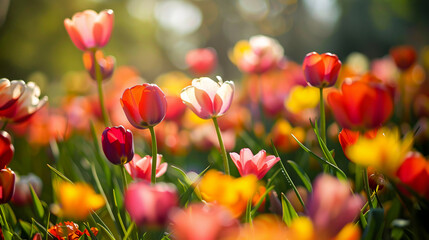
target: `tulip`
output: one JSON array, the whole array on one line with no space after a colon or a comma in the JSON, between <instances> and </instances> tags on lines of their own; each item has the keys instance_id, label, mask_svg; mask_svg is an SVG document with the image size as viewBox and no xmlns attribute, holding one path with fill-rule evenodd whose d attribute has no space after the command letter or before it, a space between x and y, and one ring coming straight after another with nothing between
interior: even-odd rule
<instances>
[{"instance_id":1,"label":"tulip","mask_svg":"<svg viewBox=\"0 0 429 240\"><path fill-rule=\"evenodd\" d=\"M320 55L316 52L312 52L307 54L304 60L303 64L303 68L305 76L307 81L311 86L320 88L329 87L333 86L336 82L341 66L341 62L335 54L325 53Z\"/></svg>"},{"instance_id":2,"label":"tulip","mask_svg":"<svg viewBox=\"0 0 429 240\"><path fill-rule=\"evenodd\" d=\"M428 184L429 178L429 163L420 153L416 152L411 152L407 154L407 155L404 161L399 168L396 174L401 181L402 182L410 187L416 192L427 199L429 199L429 188Z\"/></svg>"},{"instance_id":3,"label":"tulip","mask_svg":"<svg viewBox=\"0 0 429 240\"><path fill-rule=\"evenodd\" d=\"M399 46L395 47L390 50L390 54L394 61L397 67L403 71L408 69L409 68L415 63L417 58L417 54L415 50L412 46L402 45L404 46Z\"/></svg>"},{"instance_id":4,"label":"tulip","mask_svg":"<svg viewBox=\"0 0 429 240\"><path fill-rule=\"evenodd\" d=\"M104 198L100 194L96 194L93 188L85 183L77 183L73 184L68 182L61 182L57 188L57 198L60 204L61 210L59 215L66 218L71 218L77 220L85 220L91 212L97 210L105 205Z\"/></svg>"},{"instance_id":5,"label":"tulip","mask_svg":"<svg viewBox=\"0 0 429 240\"><path fill-rule=\"evenodd\" d=\"M110 38L113 26L114 16L113 10L109 10L102 11L98 14L92 10L86 10L82 12L79 12L73 15L72 19L65 19L64 22L65 27L72 41L79 50L85 51L89 49L96 48L100 48L105 46L108 42Z\"/></svg>"},{"instance_id":6,"label":"tulip","mask_svg":"<svg viewBox=\"0 0 429 240\"><path fill-rule=\"evenodd\" d=\"M351 194L349 185L340 181L336 178L328 175L319 175L313 184L313 191L310 196L307 206L308 215L312 221L316 232L320 239L332 238L338 234L344 226L353 221L357 217L364 202L363 198L359 195L355 195Z\"/></svg>"},{"instance_id":7,"label":"tulip","mask_svg":"<svg viewBox=\"0 0 429 240\"><path fill-rule=\"evenodd\" d=\"M231 214L227 210L220 206L216 205L206 205L202 203L189 205L189 207L183 210L181 209L173 211L170 218L171 225L170 226L172 234L172 238L175 240L212 240L223 239L222 237L230 230L238 226L239 222L231 216Z\"/></svg>"},{"instance_id":8,"label":"tulip","mask_svg":"<svg viewBox=\"0 0 429 240\"><path fill-rule=\"evenodd\" d=\"M130 123L135 127L139 129L143 129L155 126L163 120L166 114L167 107L167 103L166 98L164 94L160 88L155 84L149 84L145 83L141 85L137 85L131 88L127 88L124 92L121 98L121 104L124 111Z\"/></svg>"},{"instance_id":9,"label":"tulip","mask_svg":"<svg viewBox=\"0 0 429 240\"><path fill-rule=\"evenodd\" d=\"M4 131L0 131L0 169L4 169L9 164L13 157L14 153L14 147L11 142L11 138L9 134L8 133Z\"/></svg>"},{"instance_id":10,"label":"tulip","mask_svg":"<svg viewBox=\"0 0 429 240\"><path fill-rule=\"evenodd\" d=\"M104 57L103 53L100 49L95 52L91 51L85 51L83 55L83 60L85 69L87 70L93 80L97 80L96 72L96 68L95 64L98 64L100 69L101 77L104 80L109 79L113 74L114 69L115 65L115 58L111 56Z\"/></svg>"},{"instance_id":11,"label":"tulip","mask_svg":"<svg viewBox=\"0 0 429 240\"><path fill-rule=\"evenodd\" d=\"M344 153L346 154L348 147L349 147L355 144L359 138L361 134L359 132L350 130L348 129L342 129L338 136L339 142L342 148ZM372 139L377 135L377 129L375 129L366 132L363 137L365 138Z\"/></svg>"},{"instance_id":12,"label":"tulip","mask_svg":"<svg viewBox=\"0 0 429 240\"><path fill-rule=\"evenodd\" d=\"M21 176L18 180L15 185L15 190L14 194L12 198L12 202L16 205L21 206L29 204L32 202L32 197L29 186L31 185L38 196L40 196L42 189L43 184L40 178L34 174L30 173L29 175L25 176Z\"/></svg>"},{"instance_id":13,"label":"tulip","mask_svg":"<svg viewBox=\"0 0 429 240\"><path fill-rule=\"evenodd\" d=\"M125 129L122 125L117 127L108 127L103 131L102 138L102 145L103 151L108 160L112 163L116 165L123 164L127 163L133 159L134 155L134 151L133 136L131 130Z\"/></svg>"},{"instance_id":14,"label":"tulip","mask_svg":"<svg viewBox=\"0 0 429 240\"><path fill-rule=\"evenodd\" d=\"M142 179L151 182L152 157L148 155L142 158L137 154L134 154L134 156L132 160L126 164L124 165L126 170L131 176L134 180L138 179ZM157 156L156 165L156 176L157 178L161 176L166 172L168 164L166 163L162 163L161 165L161 161L162 155L158 154Z\"/></svg>"},{"instance_id":15,"label":"tulip","mask_svg":"<svg viewBox=\"0 0 429 240\"><path fill-rule=\"evenodd\" d=\"M32 240L42 240L42 237L40 233L36 233L33 237Z\"/></svg>"},{"instance_id":16,"label":"tulip","mask_svg":"<svg viewBox=\"0 0 429 240\"><path fill-rule=\"evenodd\" d=\"M178 198L176 189L171 185L163 184L149 185L144 182L135 182L130 184L125 194L124 200L126 209L130 215L131 219L135 222L137 226L143 227L156 228L164 226L168 219L169 212L178 205Z\"/></svg>"},{"instance_id":17,"label":"tulip","mask_svg":"<svg viewBox=\"0 0 429 240\"><path fill-rule=\"evenodd\" d=\"M356 82L349 83L345 82L342 86L342 92L336 91L330 93L327 100L339 125L343 128L363 130L367 129L371 129L379 127L388 120L393 110L393 101L388 89L382 84L371 82L356 81Z\"/></svg>"},{"instance_id":18,"label":"tulip","mask_svg":"<svg viewBox=\"0 0 429 240\"><path fill-rule=\"evenodd\" d=\"M255 156L249 148L244 148L240 150L240 155L234 152L230 154L232 160L235 164L241 176L246 176L244 175L252 174L256 175L259 180L263 178L268 171L281 159L272 155L267 156L265 150L261 150Z\"/></svg>"},{"instance_id":19,"label":"tulip","mask_svg":"<svg viewBox=\"0 0 429 240\"><path fill-rule=\"evenodd\" d=\"M183 89L180 95L183 102L198 116L203 119L208 119L221 116L228 110L232 102L234 91L234 83L230 81L223 82L221 78L218 77L218 82L215 81L207 77L192 80L192 85L187 87Z\"/></svg>"},{"instance_id":20,"label":"tulip","mask_svg":"<svg viewBox=\"0 0 429 240\"><path fill-rule=\"evenodd\" d=\"M27 120L43 107L47 102L48 98L49 97L45 96L41 99L39 99L41 92L39 87L33 82L28 82L25 86L24 91L17 101L12 105L4 110L0 111L0 117L4 118L8 121L12 121L16 123L23 122Z\"/></svg>"},{"instance_id":21,"label":"tulip","mask_svg":"<svg viewBox=\"0 0 429 240\"><path fill-rule=\"evenodd\" d=\"M1 78L0 81L0 110L3 110L8 108L14 104L21 96L24 92L25 88L25 82L21 80L15 80L9 81L9 80L5 78Z\"/></svg>"},{"instance_id":22,"label":"tulip","mask_svg":"<svg viewBox=\"0 0 429 240\"><path fill-rule=\"evenodd\" d=\"M230 58L233 63L237 65L240 70L246 73L252 73L261 74L279 66L284 58L284 52L283 47L279 44L277 40L266 36L260 35L251 37L248 42L244 40L240 41L235 45L233 50L230 54Z\"/></svg>"},{"instance_id":23,"label":"tulip","mask_svg":"<svg viewBox=\"0 0 429 240\"><path fill-rule=\"evenodd\" d=\"M0 204L2 204L6 203L10 201L14 193L15 185L15 174L10 168L0 169Z\"/></svg>"},{"instance_id":24,"label":"tulip","mask_svg":"<svg viewBox=\"0 0 429 240\"><path fill-rule=\"evenodd\" d=\"M186 62L190 70L196 75L200 76L209 74L215 69L217 62L217 55L215 50L211 48L203 48L199 49L195 49L188 52L186 56Z\"/></svg>"}]
</instances>

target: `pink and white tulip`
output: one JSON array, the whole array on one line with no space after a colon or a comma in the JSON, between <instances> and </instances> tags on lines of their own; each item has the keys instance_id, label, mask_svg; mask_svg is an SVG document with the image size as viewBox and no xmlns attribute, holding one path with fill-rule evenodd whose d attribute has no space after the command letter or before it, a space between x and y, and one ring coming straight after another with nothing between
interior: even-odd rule
<instances>
[{"instance_id":1,"label":"pink and white tulip","mask_svg":"<svg viewBox=\"0 0 429 240\"><path fill-rule=\"evenodd\" d=\"M221 116L228 110L232 102L233 97L234 93L234 83L230 81L223 82L219 76L217 82L207 77L203 77L198 79L194 79L191 86L184 88L181 93L181 98L184 104L185 104L198 116L203 119L208 119L216 117Z\"/></svg>"},{"instance_id":2,"label":"pink and white tulip","mask_svg":"<svg viewBox=\"0 0 429 240\"><path fill-rule=\"evenodd\" d=\"M73 15L72 19L65 19L64 22L65 27L72 41L76 47L83 51L93 48L100 48L106 45L110 38L113 26L114 20L114 14L112 9L102 11L98 14L92 10L86 10L82 12L79 12Z\"/></svg>"},{"instance_id":3,"label":"pink and white tulip","mask_svg":"<svg viewBox=\"0 0 429 240\"><path fill-rule=\"evenodd\" d=\"M151 181L151 179L152 157L148 155L142 158L137 154L134 154L134 156L132 160L126 164L124 166L127 171L131 176L134 180L139 179L145 180L149 182ZM157 157L156 166L156 178L160 177L161 176L166 172L168 164L167 163L163 163L161 164L162 155L158 153Z\"/></svg>"},{"instance_id":4,"label":"pink and white tulip","mask_svg":"<svg viewBox=\"0 0 429 240\"><path fill-rule=\"evenodd\" d=\"M2 110L6 109L14 104L21 96L24 92L25 88L25 82L21 80L14 80L10 81L6 78L2 78L1 80L0 78L0 110Z\"/></svg>"},{"instance_id":5,"label":"pink and white tulip","mask_svg":"<svg viewBox=\"0 0 429 240\"><path fill-rule=\"evenodd\" d=\"M238 169L241 176L246 176L244 175L252 174L256 175L258 179L262 179L265 175L280 159L280 158L273 155L266 156L266 151L264 150L259 151L255 156L249 148L244 148L240 150L240 155L234 152L230 154L231 158Z\"/></svg>"}]
</instances>

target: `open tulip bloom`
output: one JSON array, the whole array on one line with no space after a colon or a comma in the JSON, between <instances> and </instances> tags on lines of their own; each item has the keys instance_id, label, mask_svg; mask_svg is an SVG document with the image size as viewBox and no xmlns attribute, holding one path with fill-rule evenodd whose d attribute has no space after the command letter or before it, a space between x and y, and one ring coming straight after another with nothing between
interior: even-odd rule
<instances>
[{"instance_id":1,"label":"open tulip bloom","mask_svg":"<svg viewBox=\"0 0 429 240\"><path fill-rule=\"evenodd\" d=\"M272 155L267 156L265 150L261 150L255 156L249 148L242 148L240 154L234 153L236 152L230 153L231 158L235 164L241 176L244 176L249 174L253 174L257 176L259 180L263 178L268 171L281 159Z\"/></svg>"}]
</instances>

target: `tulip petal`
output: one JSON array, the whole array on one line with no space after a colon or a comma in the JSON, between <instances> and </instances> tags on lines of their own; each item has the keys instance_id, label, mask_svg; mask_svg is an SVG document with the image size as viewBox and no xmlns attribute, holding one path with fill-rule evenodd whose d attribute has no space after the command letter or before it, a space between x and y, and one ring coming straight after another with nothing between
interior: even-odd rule
<instances>
[{"instance_id":1,"label":"tulip petal","mask_svg":"<svg viewBox=\"0 0 429 240\"><path fill-rule=\"evenodd\" d=\"M69 19L65 19L64 22L65 27L72 41L77 48L83 51L87 50L86 49L85 43L84 43L81 35L79 31L76 27L74 22L73 21Z\"/></svg>"},{"instance_id":2,"label":"tulip petal","mask_svg":"<svg viewBox=\"0 0 429 240\"><path fill-rule=\"evenodd\" d=\"M96 47L96 43L94 38L93 31L94 24L98 15L95 11L91 10L85 10L85 11L78 13L77 13L72 17L72 21L73 21L76 29L80 34L82 41L85 45L85 49L90 48Z\"/></svg>"},{"instance_id":3,"label":"tulip petal","mask_svg":"<svg viewBox=\"0 0 429 240\"><path fill-rule=\"evenodd\" d=\"M182 90L181 95L180 95L183 102L186 105L197 115L201 118L204 119L210 119L211 117L211 113L207 111L207 109L202 108L195 96L195 87L193 86L188 86Z\"/></svg>"},{"instance_id":4,"label":"tulip petal","mask_svg":"<svg viewBox=\"0 0 429 240\"><path fill-rule=\"evenodd\" d=\"M231 81L225 81L221 86L217 91L217 92L214 99L214 109L215 115L220 116L222 115L229 109L232 102L233 97L234 93L234 83Z\"/></svg>"},{"instance_id":5,"label":"tulip petal","mask_svg":"<svg viewBox=\"0 0 429 240\"><path fill-rule=\"evenodd\" d=\"M192 82L192 86L203 91L207 93L211 101L213 102L216 94L219 88L220 88L220 84L210 78L206 77L201 77L203 78L195 79Z\"/></svg>"},{"instance_id":6,"label":"tulip petal","mask_svg":"<svg viewBox=\"0 0 429 240\"><path fill-rule=\"evenodd\" d=\"M106 45L108 42L110 38L113 26L114 19L114 15L112 10L105 10L101 12L100 12L97 17L94 24L93 35L96 43L98 47L102 47Z\"/></svg>"}]
</instances>

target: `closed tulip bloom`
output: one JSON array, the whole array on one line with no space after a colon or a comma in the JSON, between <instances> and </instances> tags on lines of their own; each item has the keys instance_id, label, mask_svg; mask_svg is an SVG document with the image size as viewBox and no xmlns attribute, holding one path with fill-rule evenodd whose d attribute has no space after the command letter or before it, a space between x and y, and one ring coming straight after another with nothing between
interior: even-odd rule
<instances>
[{"instance_id":1,"label":"closed tulip bloom","mask_svg":"<svg viewBox=\"0 0 429 240\"><path fill-rule=\"evenodd\" d=\"M332 110L336 120L342 128L345 128L355 130L366 130L380 127L384 123L388 120L392 113L393 109L393 102L392 97L388 89L382 84L371 82L356 81L351 83L345 82L342 86L342 92L336 91L329 93L327 100Z\"/></svg>"},{"instance_id":2,"label":"closed tulip bloom","mask_svg":"<svg viewBox=\"0 0 429 240\"><path fill-rule=\"evenodd\" d=\"M105 46L108 42L110 38L113 26L114 18L114 14L112 9L102 11L98 14L92 10L86 10L82 12L79 12L73 15L72 19L65 19L64 22L65 27L72 41L76 47L83 51L94 48L100 48Z\"/></svg>"},{"instance_id":3,"label":"closed tulip bloom","mask_svg":"<svg viewBox=\"0 0 429 240\"><path fill-rule=\"evenodd\" d=\"M2 110L6 109L14 104L21 96L24 92L25 88L25 82L21 80L14 80L10 81L6 78L2 78L1 80L0 78L0 110Z\"/></svg>"},{"instance_id":4,"label":"closed tulip bloom","mask_svg":"<svg viewBox=\"0 0 429 240\"><path fill-rule=\"evenodd\" d=\"M48 96L45 96L40 99L41 91L39 87L33 82L28 82L25 86L24 91L17 101L12 105L4 110L0 111L0 117L6 118L10 121L17 123L26 121L38 111L46 104L48 100Z\"/></svg>"},{"instance_id":5,"label":"closed tulip bloom","mask_svg":"<svg viewBox=\"0 0 429 240\"><path fill-rule=\"evenodd\" d=\"M417 54L415 50L412 46L402 45L404 46L399 46L395 47L390 50L390 55L393 59L397 67L402 70L406 70L409 68L416 62L417 58Z\"/></svg>"},{"instance_id":6,"label":"closed tulip bloom","mask_svg":"<svg viewBox=\"0 0 429 240\"><path fill-rule=\"evenodd\" d=\"M125 90L121 98L121 104L127 118L132 125L137 128L143 129L155 126L163 120L166 114L167 108L167 104L166 97L162 90L155 84L144 83L144 84L132 87Z\"/></svg>"},{"instance_id":7,"label":"closed tulip bloom","mask_svg":"<svg viewBox=\"0 0 429 240\"><path fill-rule=\"evenodd\" d=\"M167 222L170 211L178 205L178 199L177 192L173 185L162 184L150 185L145 182L135 182L129 185L124 197L125 207L131 218L136 224L136 225L141 227L156 228L164 226Z\"/></svg>"},{"instance_id":8,"label":"closed tulip bloom","mask_svg":"<svg viewBox=\"0 0 429 240\"><path fill-rule=\"evenodd\" d=\"M306 79L308 83L312 86L320 88L328 87L332 86L336 83L341 66L341 62L335 54L325 53L320 55L316 52L312 52L307 54L304 60L303 64L303 68Z\"/></svg>"},{"instance_id":9,"label":"closed tulip bloom","mask_svg":"<svg viewBox=\"0 0 429 240\"><path fill-rule=\"evenodd\" d=\"M137 154L135 154L132 160L133 161L131 161L124 165L127 171L134 180L139 179L145 180L149 182L151 181L151 179L152 157L148 155L142 158ZM158 153L157 157L156 166L156 178L157 178L161 176L166 172L168 164L167 163L163 163L161 164L162 155Z\"/></svg>"},{"instance_id":10,"label":"closed tulip bloom","mask_svg":"<svg viewBox=\"0 0 429 240\"><path fill-rule=\"evenodd\" d=\"M131 130L125 129L122 125L117 127L108 127L103 131L102 136L102 145L103 151L108 160L112 163L117 165L126 163L132 160L134 156L134 152L133 137Z\"/></svg>"},{"instance_id":11,"label":"closed tulip bloom","mask_svg":"<svg viewBox=\"0 0 429 240\"><path fill-rule=\"evenodd\" d=\"M192 85L187 87L182 90L181 94L181 98L184 103L198 116L203 119L209 119L215 117L222 116L229 108L232 102L233 97L234 93L234 83L230 81L223 82L221 78L218 78L218 82L211 79L207 77L192 80Z\"/></svg>"},{"instance_id":12,"label":"closed tulip bloom","mask_svg":"<svg viewBox=\"0 0 429 240\"><path fill-rule=\"evenodd\" d=\"M5 168L0 170L0 204L2 204L6 203L10 201L14 193L15 187L15 179L16 177L14 172L9 168Z\"/></svg>"},{"instance_id":13,"label":"closed tulip bloom","mask_svg":"<svg viewBox=\"0 0 429 240\"><path fill-rule=\"evenodd\" d=\"M32 197L29 186L30 185L32 186L35 192L39 197L43 189L42 188L43 184L40 178L34 174L30 173L29 175L25 176L20 176L17 181L15 187L15 191L13 196L12 201L14 204L19 206L26 205L32 203Z\"/></svg>"},{"instance_id":14,"label":"closed tulip bloom","mask_svg":"<svg viewBox=\"0 0 429 240\"><path fill-rule=\"evenodd\" d=\"M210 74L215 68L217 64L217 55L215 50L211 48L202 48L200 49L195 49L188 52L186 56L186 62L191 72L199 76Z\"/></svg>"},{"instance_id":15,"label":"closed tulip bloom","mask_svg":"<svg viewBox=\"0 0 429 240\"><path fill-rule=\"evenodd\" d=\"M313 191L310 196L307 205L308 216L309 216L313 223L315 230L319 236L319 239L329 239L337 235L343 227L350 223L357 217L364 202L363 198L359 195L355 195L351 194L349 185L346 183L341 181L334 177L327 175L319 175L313 184Z\"/></svg>"},{"instance_id":16,"label":"closed tulip bloom","mask_svg":"<svg viewBox=\"0 0 429 240\"><path fill-rule=\"evenodd\" d=\"M396 174L401 181L410 187L419 194L429 200L429 188L428 184L429 178L429 163L420 153L416 152L411 152L407 154L407 155L404 161L399 168Z\"/></svg>"},{"instance_id":17,"label":"closed tulip bloom","mask_svg":"<svg viewBox=\"0 0 429 240\"><path fill-rule=\"evenodd\" d=\"M13 157L14 153L14 147L11 142L11 138L9 134L8 133L4 131L0 131L0 169L7 168L5 167L9 164Z\"/></svg>"},{"instance_id":18,"label":"closed tulip bloom","mask_svg":"<svg viewBox=\"0 0 429 240\"><path fill-rule=\"evenodd\" d=\"M101 76L103 80L109 79L113 74L115 65L115 58L111 56L104 57L103 51L99 50L98 49L95 53L91 51L86 51L83 55L83 60L85 69L87 70L93 80L96 80L96 65L94 64L98 64L100 69Z\"/></svg>"},{"instance_id":19,"label":"closed tulip bloom","mask_svg":"<svg viewBox=\"0 0 429 240\"><path fill-rule=\"evenodd\" d=\"M256 175L259 180L263 178L268 171L281 159L272 155L267 156L265 150L261 150L255 156L249 148L242 148L240 154L234 153L236 152L230 153L231 158L236 166L241 176L246 176L244 175L252 174Z\"/></svg>"}]
</instances>

